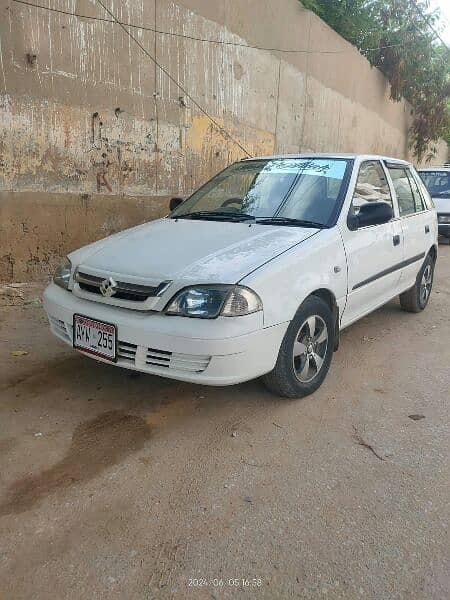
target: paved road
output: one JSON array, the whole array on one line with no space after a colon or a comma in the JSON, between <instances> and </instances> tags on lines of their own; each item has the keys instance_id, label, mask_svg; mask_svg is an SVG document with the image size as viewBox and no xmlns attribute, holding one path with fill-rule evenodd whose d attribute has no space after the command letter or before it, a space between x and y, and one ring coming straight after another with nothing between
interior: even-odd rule
<instances>
[{"instance_id":1,"label":"paved road","mask_svg":"<svg viewBox=\"0 0 450 600\"><path fill-rule=\"evenodd\" d=\"M423 315L406 315L395 301L346 330L325 385L315 395L301 401L285 401L271 396L258 381L224 389L204 388L149 376L132 377L128 372L84 358L50 337L41 308L30 305L0 309L1 370L0 431L0 598L199 599L219 598L446 599L450 598L449 524L450 247L441 246L437 277L431 303ZM18 349L29 354L13 358L9 353ZM408 415L424 415L416 421Z\"/></svg>"}]
</instances>

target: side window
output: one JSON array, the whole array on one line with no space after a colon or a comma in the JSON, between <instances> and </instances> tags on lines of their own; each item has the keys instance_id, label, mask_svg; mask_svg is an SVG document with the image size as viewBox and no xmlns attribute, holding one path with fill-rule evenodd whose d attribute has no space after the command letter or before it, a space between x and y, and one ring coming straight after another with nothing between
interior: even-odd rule
<instances>
[{"instance_id":1,"label":"side window","mask_svg":"<svg viewBox=\"0 0 450 600\"><path fill-rule=\"evenodd\" d=\"M423 202L418 189L407 168L391 168L389 170L393 183L398 202L400 216L408 216L424 210ZM413 191L412 185L415 184L416 194Z\"/></svg>"},{"instance_id":2,"label":"side window","mask_svg":"<svg viewBox=\"0 0 450 600\"><path fill-rule=\"evenodd\" d=\"M389 203L393 207L392 199L387 180L383 169L379 161L365 161L360 167L353 197L352 206L354 212L358 212L360 207L367 202L384 201Z\"/></svg>"},{"instance_id":3,"label":"side window","mask_svg":"<svg viewBox=\"0 0 450 600\"><path fill-rule=\"evenodd\" d=\"M417 183L413 175L409 169L407 171L408 178L411 186L415 204L415 212L420 212L425 210L424 202Z\"/></svg>"}]
</instances>

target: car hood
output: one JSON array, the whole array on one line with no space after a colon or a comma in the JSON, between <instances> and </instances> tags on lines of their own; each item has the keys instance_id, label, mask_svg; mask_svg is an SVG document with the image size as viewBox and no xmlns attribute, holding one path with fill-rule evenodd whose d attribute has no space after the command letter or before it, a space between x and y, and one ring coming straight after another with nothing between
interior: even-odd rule
<instances>
[{"instance_id":1,"label":"car hood","mask_svg":"<svg viewBox=\"0 0 450 600\"><path fill-rule=\"evenodd\" d=\"M119 276L128 281L138 283L156 283L166 280L182 280L208 283L212 282L236 283L253 270L318 232L318 229L296 227L210 221L161 219L119 233L89 245L69 255L73 264L86 273Z\"/></svg>"}]
</instances>

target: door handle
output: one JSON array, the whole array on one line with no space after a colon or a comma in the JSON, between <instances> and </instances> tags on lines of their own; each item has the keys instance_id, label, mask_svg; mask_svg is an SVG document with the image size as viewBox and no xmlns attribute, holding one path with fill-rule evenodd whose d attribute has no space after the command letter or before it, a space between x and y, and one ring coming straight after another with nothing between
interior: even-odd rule
<instances>
[{"instance_id":1,"label":"door handle","mask_svg":"<svg viewBox=\"0 0 450 600\"><path fill-rule=\"evenodd\" d=\"M394 246L398 246L400 243L400 235L394 235L393 238L393 244Z\"/></svg>"},{"instance_id":2,"label":"door handle","mask_svg":"<svg viewBox=\"0 0 450 600\"><path fill-rule=\"evenodd\" d=\"M430 229L429 225L425 225L425 232L427 235L430 231Z\"/></svg>"}]
</instances>

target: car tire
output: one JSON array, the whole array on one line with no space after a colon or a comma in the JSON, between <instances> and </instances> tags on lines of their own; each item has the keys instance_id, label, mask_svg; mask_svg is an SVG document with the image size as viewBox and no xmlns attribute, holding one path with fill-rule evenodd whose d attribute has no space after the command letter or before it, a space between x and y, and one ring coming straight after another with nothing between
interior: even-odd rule
<instances>
[{"instance_id":1,"label":"car tire","mask_svg":"<svg viewBox=\"0 0 450 600\"><path fill-rule=\"evenodd\" d=\"M423 264L417 276L414 286L400 295L400 300L401 308L408 312L417 313L422 311L427 306L431 293L433 281L435 264L432 256L428 255Z\"/></svg>"},{"instance_id":2,"label":"car tire","mask_svg":"<svg viewBox=\"0 0 450 600\"><path fill-rule=\"evenodd\" d=\"M335 323L332 312L327 303L317 296L310 296L301 305L286 332L282 342L274 369L263 378L266 387L276 395L288 398L299 398L304 397L316 391L323 382L328 372L332 358L335 340Z\"/></svg>"}]
</instances>

